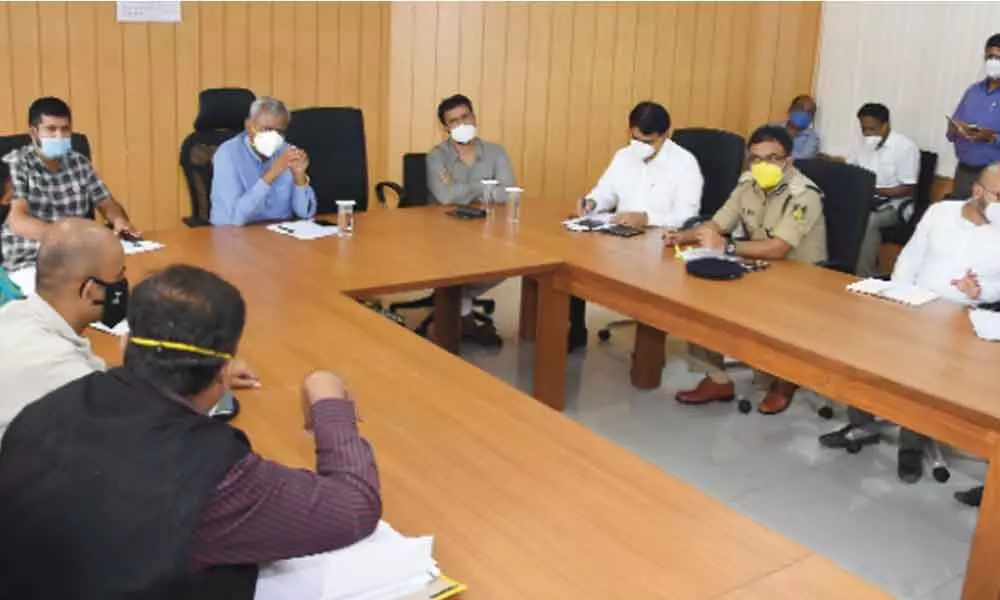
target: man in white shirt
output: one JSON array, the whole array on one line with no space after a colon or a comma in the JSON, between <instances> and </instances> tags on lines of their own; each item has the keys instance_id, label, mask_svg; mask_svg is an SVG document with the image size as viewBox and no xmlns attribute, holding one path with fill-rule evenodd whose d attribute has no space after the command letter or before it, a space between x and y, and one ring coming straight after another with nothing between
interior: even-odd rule
<instances>
[{"instance_id":1,"label":"man in white shirt","mask_svg":"<svg viewBox=\"0 0 1000 600\"><path fill-rule=\"evenodd\" d=\"M112 231L89 219L65 218L50 224L42 238L36 262L36 290L25 299L9 302L0 308L0 436L20 410L33 401L66 384L92 372L105 369L105 363L92 353L90 343L82 334L90 323L97 321L113 326L125 317L128 297L128 283L125 277L124 255L120 241ZM230 383L234 387L256 386L256 376L240 362Z\"/></svg>"},{"instance_id":2,"label":"man in white shirt","mask_svg":"<svg viewBox=\"0 0 1000 600\"><path fill-rule=\"evenodd\" d=\"M905 247L897 260L892 276L893 281L916 286L935 293L948 300L970 305L1000 301L1000 163L994 163L983 170L979 180L973 187L972 198L966 202L946 201L931 205L920 221L913 237ZM873 415L851 407L848 411L849 426L819 437L821 445L857 451L865 445L877 443L880 437ZM923 451L927 438L904 428L901 432L898 459L898 476L909 484L918 481L922 475Z\"/></svg>"},{"instance_id":3,"label":"man in white shirt","mask_svg":"<svg viewBox=\"0 0 1000 600\"><path fill-rule=\"evenodd\" d=\"M664 227L678 229L699 212L703 183L703 178L697 161L692 154L669 139L670 119L668 112L661 104L641 101L629 114L629 126L632 139L629 145L616 152L609 166L592 191L580 201L578 213L582 216L594 211L604 212L615 211L614 222L634 227Z\"/></svg>"},{"instance_id":4,"label":"man in white shirt","mask_svg":"<svg viewBox=\"0 0 1000 600\"><path fill-rule=\"evenodd\" d=\"M876 188L866 232L859 256L857 272L864 277L876 277L883 274L878 267L878 253L882 240L881 230L898 222L898 208L905 200L914 196L919 173L920 151L914 141L891 129L889 108L881 104L869 103L862 106L857 114L863 138L853 148L847 158L847 163L860 166L876 174Z\"/></svg>"}]
</instances>

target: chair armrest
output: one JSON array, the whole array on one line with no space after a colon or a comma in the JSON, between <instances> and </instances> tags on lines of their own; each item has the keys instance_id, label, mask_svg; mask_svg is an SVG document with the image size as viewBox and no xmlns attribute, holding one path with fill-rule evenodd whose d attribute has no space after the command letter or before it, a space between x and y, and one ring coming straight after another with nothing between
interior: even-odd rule
<instances>
[{"instance_id":1,"label":"chair armrest","mask_svg":"<svg viewBox=\"0 0 1000 600\"><path fill-rule=\"evenodd\" d=\"M386 194L385 190L388 189L392 190L397 196L398 200L402 200L404 194L404 190L402 186L394 182L387 181L383 181L376 184L374 189L377 198L379 202L383 207L387 207L386 198Z\"/></svg>"},{"instance_id":2,"label":"chair armrest","mask_svg":"<svg viewBox=\"0 0 1000 600\"><path fill-rule=\"evenodd\" d=\"M855 275L855 267L853 266L844 264L843 262L831 260L826 260L816 263L817 266L851 275Z\"/></svg>"}]
</instances>

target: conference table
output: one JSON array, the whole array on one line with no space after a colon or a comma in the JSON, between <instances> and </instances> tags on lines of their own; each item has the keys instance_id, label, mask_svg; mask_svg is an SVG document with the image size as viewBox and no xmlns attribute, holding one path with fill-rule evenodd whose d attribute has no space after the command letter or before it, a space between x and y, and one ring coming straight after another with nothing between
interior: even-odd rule
<instances>
[{"instance_id":1,"label":"conference table","mask_svg":"<svg viewBox=\"0 0 1000 600\"><path fill-rule=\"evenodd\" d=\"M564 402L568 297L574 294L639 319L633 382L646 387L658 384L663 357L663 331L702 344L838 400L866 409L989 459L996 458L1000 413L987 386L1000 350L975 338L963 310L939 301L916 310L844 292L847 276L806 265L778 264L732 283L692 279L653 233L629 239L564 231L565 205L528 200L519 223L509 223L503 208L486 221L463 221L446 216L442 207L371 211L357 216L354 237L299 241L258 227L182 229L149 233L165 249L129 257L127 267L132 281L168 264L183 262L209 268L239 286L249 305L248 325L239 352L259 373L264 387L239 394L243 410L233 424L245 431L261 454L299 468L314 466L314 445L299 408L298 387L305 374L322 367L344 376L362 415L362 433L374 446L382 478L385 518L404 534L435 534L435 554L446 573L470 585L464 598L885 598L889 596L820 556L763 527L560 414ZM533 399L458 358L459 290L465 284L500 280L524 277L519 335L535 344ZM990 459L984 503L969 562L964 599L997 598L1000 574L988 561L1000 547L998 462ZM355 299L435 288L433 344L369 309ZM121 354L117 340L95 333L95 348L113 364Z\"/></svg>"}]
</instances>

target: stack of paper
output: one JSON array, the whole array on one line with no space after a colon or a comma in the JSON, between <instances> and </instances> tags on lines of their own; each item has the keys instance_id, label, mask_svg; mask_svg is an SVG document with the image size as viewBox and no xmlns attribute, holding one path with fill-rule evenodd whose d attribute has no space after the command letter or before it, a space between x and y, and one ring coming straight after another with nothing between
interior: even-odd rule
<instances>
[{"instance_id":1,"label":"stack of paper","mask_svg":"<svg viewBox=\"0 0 1000 600\"><path fill-rule=\"evenodd\" d=\"M978 309L974 309L969 312L970 319L977 336L986 341L1000 341L1000 313L993 311Z\"/></svg>"},{"instance_id":2,"label":"stack of paper","mask_svg":"<svg viewBox=\"0 0 1000 600\"><path fill-rule=\"evenodd\" d=\"M581 232L594 231L598 231L609 226L614 213L592 213L583 217L573 218L565 220L562 223L565 228L571 231Z\"/></svg>"},{"instance_id":3,"label":"stack of paper","mask_svg":"<svg viewBox=\"0 0 1000 600\"><path fill-rule=\"evenodd\" d=\"M132 241L128 240L121 240L121 244L125 255L131 255L146 252L158 250L164 247L163 244L148 240L136 240Z\"/></svg>"},{"instance_id":4,"label":"stack of paper","mask_svg":"<svg viewBox=\"0 0 1000 600\"><path fill-rule=\"evenodd\" d=\"M850 292L878 297L910 306L920 306L934 300L939 297L936 293L907 284L871 278L867 278L848 285L846 289Z\"/></svg>"},{"instance_id":5,"label":"stack of paper","mask_svg":"<svg viewBox=\"0 0 1000 600\"><path fill-rule=\"evenodd\" d=\"M443 599L461 591L463 586L452 583L442 591L438 586L440 573L432 554L433 537L405 538L383 520L370 537L347 548L326 553L276 562L260 569L254 600L387 600L429 597L428 590L434 588L434 599Z\"/></svg>"},{"instance_id":6,"label":"stack of paper","mask_svg":"<svg viewBox=\"0 0 1000 600\"><path fill-rule=\"evenodd\" d=\"M265 229L302 240L312 240L330 236L334 236L339 234L339 227L328 225L321 225L311 220L300 220L268 225Z\"/></svg>"}]
</instances>

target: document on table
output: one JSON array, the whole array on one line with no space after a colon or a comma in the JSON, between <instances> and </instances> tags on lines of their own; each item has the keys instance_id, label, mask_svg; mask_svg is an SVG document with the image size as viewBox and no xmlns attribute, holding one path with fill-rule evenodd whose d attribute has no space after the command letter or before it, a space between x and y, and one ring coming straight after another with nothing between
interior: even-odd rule
<instances>
[{"instance_id":1,"label":"document on table","mask_svg":"<svg viewBox=\"0 0 1000 600\"><path fill-rule=\"evenodd\" d=\"M269 225L265 229L301 240L312 240L340 234L337 226L321 225L311 220L302 220L298 221L292 221Z\"/></svg>"},{"instance_id":2,"label":"document on table","mask_svg":"<svg viewBox=\"0 0 1000 600\"><path fill-rule=\"evenodd\" d=\"M969 313L970 320L977 336L986 341L1000 341L1000 313L993 311L981 309L972 309Z\"/></svg>"},{"instance_id":3,"label":"document on table","mask_svg":"<svg viewBox=\"0 0 1000 600\"><path fill-rule=\"evenodd\" d=\"M563 221L562 223L565 228L571 231L583 232L592 231L598 231L609 226L615 213L591 213L582 217L571 218Z\"/></svg>"},{"instance_id":4,"label":"document on table","mask_svg":"<svg viewBox=\"0 0 1000 600\"><path fill-rule=\"evenodd\" d=\"M126 240L122 239L121 243L125 256L163 249L164 245L150 240Z\"/></svg>"},{"instance_id":5,"label":"document on table","mask_svg":"<svg viewBox=\"0 0 1000 600\"><path fill-rule=\"evenodd\" d=\"M898 303L914 307L921 306L938 298L936 293L907 284L870 278L850 283L846 288L849 292L882 298Z\"/></svg>"},{"instance_id":6,"label":"document on table","mask_svg":"<svg viewBox=\"0 0 1000 600\"><path fill-rule=\"evenodd\" d=\"M462 591L465 587L442 576L432 555L433 537L408 538L398 533L388 523L381 521L371 536L347 548L315 555L280 561L261 567L256 587L255 600L360 600L425 599L442 600Z\"/></svg>"}]
</instances>

